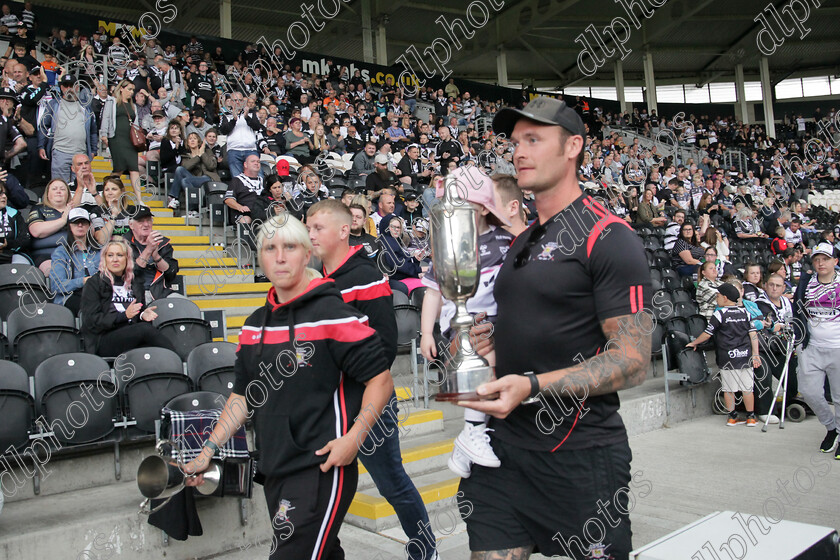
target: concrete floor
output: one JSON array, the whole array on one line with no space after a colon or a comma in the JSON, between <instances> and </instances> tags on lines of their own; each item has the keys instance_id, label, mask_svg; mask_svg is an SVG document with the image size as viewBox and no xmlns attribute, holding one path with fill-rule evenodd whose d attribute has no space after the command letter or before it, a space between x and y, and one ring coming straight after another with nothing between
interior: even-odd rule
<instances>
[{"instance_id":1,"label":"concrete floor","mask_svg":"<svg viewBox=\"0 0 840 560\"><path fill-rule=\"evenodd\" d=\"M631 512L635 546L639 547L718 510L732 510L745 515L762 513L766 503L770 514L776 515L770 504L776 504L775 497L784 504L784 519L840 529L840 462L817 450L825 433L823 428L812 416L801 424L787 423L783 431L771 425L765 434L759 428L725 427L725 417L710 416L679 424L675 428L662 429L630 437L634 456L632 471L652 483L650 493L636 502ZM345 524L340 535L348 559L377 560L404 559L402 544L406 539L401 530L394 529L384 534L373 534ZM442 560L467 560L469 553L464 525L459 523L453 532L438 542ZM236 551L213 557L226 560L247 560L267 557L267 549ZM439 526L446 527L442 518Z\"/></svg>"}]
</instances>

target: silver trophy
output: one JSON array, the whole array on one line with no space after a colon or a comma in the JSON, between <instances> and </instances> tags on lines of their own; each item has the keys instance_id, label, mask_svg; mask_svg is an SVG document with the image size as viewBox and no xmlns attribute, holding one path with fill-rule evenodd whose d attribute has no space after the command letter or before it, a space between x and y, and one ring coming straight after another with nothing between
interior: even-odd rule
<instances>
[{"instance_id":1,"label":"silver trophy","mask_svg":"<svg viewBox=\"0 0 840 560\"><path fill-rule=\"evenodd\" d=\"M494 372L486 360L475 352L470 336L473 319L466 307L467 300L475 295L480 279L478 240L478 208L459 195L459 186L462 190L469 188L450 175L444 179L444 194L441 202L431 209L431 235L432 257L435 275L441 294L455 304L456 312L449 324L458 342L457 349L444 364L443 380L435 400L442 401L476 400L497 398L498 394L479 397L475 391L478 386L495 379Z\"/></svg>"},{"instance_id":2,"label":"silver trophy","mask_svg":"<svg viewBox=\"0 0 840 560\"><path fill-rule=\"evenodd\" d=\"M167 440L161 440L156 447L157 454L146 457L139 466L136 479L140 492L145 498L140 507L140 514L149 515L156 512L165 506L172 498L186 487L186 480L191 477L185 474L180 467L172 464L165 449L172 443ZM201 494L207 496L217 494L222 481L223 465L221 461L216 459L211 459L210 466L203 472L204 482L194 488ZM152 499L166 500L152 509L150 504Z\"/></svg>"}]
</instances>

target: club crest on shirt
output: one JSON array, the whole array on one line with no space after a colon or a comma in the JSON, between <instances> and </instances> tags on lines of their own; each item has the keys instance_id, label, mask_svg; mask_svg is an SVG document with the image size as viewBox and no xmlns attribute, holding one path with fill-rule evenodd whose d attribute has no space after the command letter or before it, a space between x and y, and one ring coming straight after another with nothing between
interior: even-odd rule
<instances>
[{"instance_id":1,"label":"club crest on shirt","mask_svg":"<svg viewBox=\"0 0 840 560\"><path fill-rule=\"evenodd\" d=\"M288 520L288 515L291 510L295 509L287 499L282 499L280 503L279 507L275 516L275 520L280 522L284 522Z\"/></svg>"},{"instance_id":2,"label":"club crest on shirt","mask_svg":"<svg viewBox=\"0 0 840 560\"><path fill-rule=\"evenodd\" d=\"M298 367L307 367L312 365L307 361L307 356L306 352L302 349L296 349L295 355Z\"/></svg>"},{"instance_id":3,"label":"club crest on shirt","mask_svg":"<svg viewBox=\"0 0 840 560\"><path fill-rule=\"evenodd\" d=\"M554 257L553 253L560 247L554 242L549 242L549 243L542 245L542 251L537 257L538 260L547 261L554 261Z\"/></svg>"},{"instance_id":4,"label":"club crest on shirt","mask_svg":"<svg viewBox=\"0 0 840 560\"><path fill-rule=\"evenodd\" d=\"M606 552L606 550L611 545L605 545L599 542L591 544L589 548L589 554L588 558L594 559L609 560L613 559L614 557Z\"/></svg>"},{"instance_id":5,"label":"club crest on shirt","mask_svg":"<svg viewBox=\"0 0 840 560\"><path fill-rule=\"evenodd\" d=\"M488 256L490 255L490 251L488 249L486 244L482 244L479 248L480 252L480 256Z\"/></svg>"}]
</instances>

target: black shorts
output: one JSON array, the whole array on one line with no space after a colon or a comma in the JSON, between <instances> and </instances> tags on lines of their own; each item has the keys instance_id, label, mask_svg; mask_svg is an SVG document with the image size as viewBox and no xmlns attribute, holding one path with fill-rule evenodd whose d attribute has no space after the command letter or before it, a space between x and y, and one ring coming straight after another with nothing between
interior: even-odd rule
<instances>
[{"instance_id":1,"label":"black shorts","mask_svg":"<svg viewBox=\"0 0 840 560\"><path fill-rule=\"evenodd\" d=\"M311 560L342 560L346 557L337 539L341 525L355 493L358 479L358 468L355 460L350 466L332 469L324 473L316 466L282 478L267 478L263 487L272 523L273 533L271 545L270 560L292 559Z\"/></svg>"},{"instance_id":2,"label":"black shorts","mask_svg":"<svg viewBox=\"0 0 840 560\"><path fill-rule=\"evenodd\" d=\"M489 468L473 465L471 477L460 482L463 499L459 504L460 514L466 523L471 551L493 551L533 546L535 551L547 556L560 555L576 559L587 558L627 559L631 550L631 533L629 517L631 451L626 441L610 446L550 453L521 449L493 438L492 447L502 463L500 468Z\"/></svg>"}]
</instances>

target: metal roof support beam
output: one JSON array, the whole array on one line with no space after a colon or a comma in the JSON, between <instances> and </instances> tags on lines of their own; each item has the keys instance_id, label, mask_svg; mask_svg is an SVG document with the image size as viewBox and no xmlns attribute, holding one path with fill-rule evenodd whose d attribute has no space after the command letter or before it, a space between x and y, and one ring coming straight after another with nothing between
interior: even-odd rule
<instances>
[{"instance_id":1,"label":"metal roof support beam","mask_svg":"<svg viewBox=\"0 0 840 560\"><path fill-rule=\"evenodd\" d=\"M508 80L506 50L500 46L496 57L497 71L497 82L499 86L508 87Z\"/></svg>"},{"instance_id":2,"label":"metal roof support beam","mask_svg":"<svg viewBox=\"0 0 840 560\"><path fill-rule=\"evenodd\" d=\"M750 120L747 103L745 95L745 85L744 68L743 64L737 64L735 67L735 81L737 101L736 108L740 114L737 115L744 124L750 124Z\"/></svg>"},{"instance_id":3,"label":"metal roof support beam","mask_svg":"<svg viewBox=\"0 0 840 560\"><path fill-rule=\"evenodd\" d=\"M620 106L621 113L627 112L627 105L625 97L623 65L622 61L619 59L614 62L614 72L617 96Z\"/></svg>"},{"instance_id":4,"label":"metal roof support beam","mask_svg":"<svg viewBox=\"0 0 840 560\"><path fill-rule=\"evenodd\" d=\"M230 39L232 34L231 0L220 0L220 17L219 21L220 29L220 36L223 38Z\"/></svg>"},{"instance_id":5,"label":"metal roof support beam","mask_svg":"<svg viewBox=\"0 0 840 560\"><path fill-rule=\"evenodd\" d=\"M373 46L372 17L371 10L371 0L361 0L361 17L362 29L363 51L363 58L365 63L374 63Z\"/></svg>"},{"instance_id":6,"label":"metal roof support beam","mask_svg":"<svg viewBox=\"0 0 840 560\"><path fill-rule=\"evenodd\" d=\"M648 113L651 114L656 110L658 114L657 107L656 86L654 73L653 58L651 53L646 53L643 57L646 100L647 104Z\"/></svg>"},{"instance_id":7,"label":"metal roof support beam","mask_svg":"<svg viewBox=\"0 0 840 560\"><path fill-rule=\"evenodd\" d=\"M770 138L776 138L773 104L773 87L771 83L771 79L769 67L769 58L764 56L759 60L760 74L760 78L762 90L762 100L764 111L766 135Z\"/></svg>"}]
</instances>

